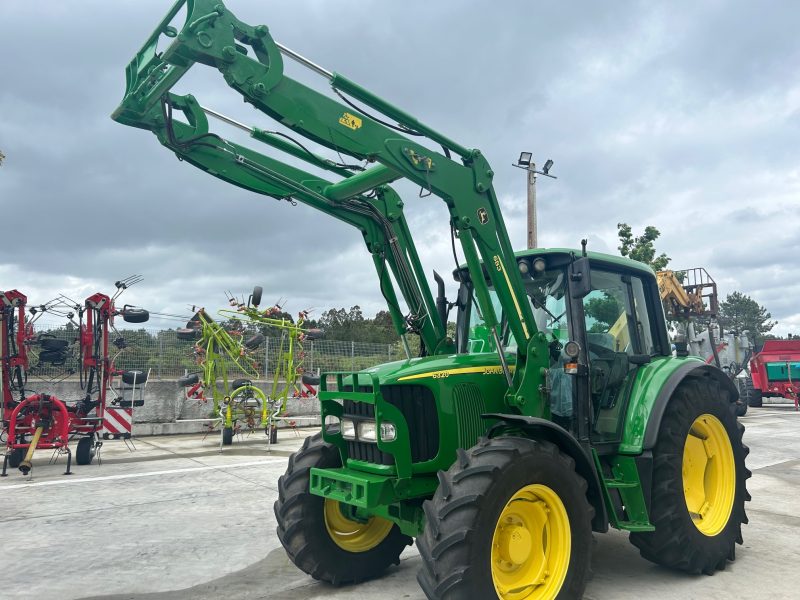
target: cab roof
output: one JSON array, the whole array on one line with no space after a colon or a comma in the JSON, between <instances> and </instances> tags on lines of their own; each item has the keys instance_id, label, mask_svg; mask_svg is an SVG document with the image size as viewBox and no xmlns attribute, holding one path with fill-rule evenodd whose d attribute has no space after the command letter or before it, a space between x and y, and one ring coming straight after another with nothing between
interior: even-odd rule
<instances>
[{"instance_id":1,"label":"cab roof","mask_svg":"<svg viewBox=\"0 0 800 600\"><path fill-rule=\"evenodd\" d=\"M624 269L628 271L634 271L650 277L655 277L655 272L649 265L632 259L620 256L597 252L587 251L587 255L593 265L601 265L619 269ZM580 257L582 253L581 250L566 248L535 248L515 252L514 255L517 259L531 257L536 257L559 256L567 257L573 254ZM459 270L467 270L466 264L459 264ZM453 272L454 278L458 281L459 279L455 271Z\"/></svg>"}]
</instances>

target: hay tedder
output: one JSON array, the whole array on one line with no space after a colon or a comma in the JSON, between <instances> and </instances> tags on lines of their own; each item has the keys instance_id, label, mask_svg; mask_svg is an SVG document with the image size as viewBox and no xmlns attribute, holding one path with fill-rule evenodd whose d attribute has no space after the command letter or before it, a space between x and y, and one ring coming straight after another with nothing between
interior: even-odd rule
<instances>
[{"instance_id":1,"label":"hay tedder","mask_svg":"<svg viewBox=\"0 0 800 600\"><path fill-rule=\"evenodd\" d=\"M90 296L81 304L72 305L64 298L33 308L30 320L26 313L27 297L16 290L0 293L2 308L2 381L3 390L2 423L6 448L1 475L6 476L9 465L27 475L31 470L34 451L38 449L52 449L55 455L67 454L66 474L71 474L72 454L69 444L76 439L75 460L79 465L89 465L102 445L101 437L130 437L129 433L110 433L106 426L106 420L132 422L132 407L143 404L142 386L147 380L143 371L122 371L117 369L109 352L109 332L114 331L113 318L120 314L126 322L141 323L148 320L150 314L145 310L127 306L121 309L115 308L115 301L123 291L140 279L133 277L116 283L117 291L112 297L98 292ZM31 372L31 355L38 353L38 365L63 366L76 344L78 355L78 368L82 397L73 401L64 400L52 394L32 392L28 376ZM45 312L67 317L77 332L75 343L49 335L36 335L33 324ZM120 376L123 384L121 396L113 387L114 376ZM109 416L106 411L121 411L125 416ZM116 341L119 350L125 347L119 336ZM108 390L114 391L112 402L108 403ZM126 400L124 390L130 390L132 395Z\"/></svg>"},{"instance_id":2,"label":"hay tedder","mask_svg":"<svg viewBox=\"0 0 800 600\"><path fill-rule=\"evenodd\" d=\"M178 384L186 389L186 398L200 402L212 402L211 428L221 424L221 445L230 445L237 434L263 427L268 435L268 444L277 443L276 422L282 419L289 396L307 394L319 380L303 370L304 351L302 346L303 340L318 337L320 331L303 327L308 311L300 312L296 323L284 317L280 306L276 305L263 310L259 308L263 288L256 287L246 303L229 296L229 304L235 308L219 310L219 315L227 320L227 327L211 318L204 309L198 310L185 327L177 331L178 340L194 340L193 354L202 371L188 374L178 380ZM266 339L258 329L269 327L281 332L270 392L266 394L255 382L259 375L255 353ZM235 370L237 377L231 375Z\"/></svg>"},{"instance_id":3,"label":"hay tedder","mask_svg":"<svg viewBox=\"0 0 800 600\"><path fill-rule=\"evenodd\" d=\"M280 333L274 368L271 373L272 383L262 418L269 431L274 431L273 426L279 420L296 420L302 417L287 417L285 413L289 397L315 397L320 380L318 376L307 372L304 365L306 356L303 344L307 341L318 339L323 335L321 330L304 326L310 312L304 309L298 313L296 320L292 321L283 311L279 303L261 311L259 306L262 295L262 287L256 286L247 303L239 302L232 298L230 303L236 310L221 310L220 314L246 327L265 330L269 328Z\"/></svg>"},{"instance_id":4,"label":"hay tedder","mask_svg":"<svg viewBox=\"0 0 800 600\"><path fill-rule=\"evenodd\" d=\"M654 271L640 262L578 249L531 249L514 254L493 185L494 171L481 151L462 145L341 75L330 71L275 41L266 26L243 23L218 0L178 1L127 67L125 98L111 116L120 123L147 130L180 159L236 186L270 197L302 203L353 226L363 237L399 337L419 336L419 354L406 359L356 372L321 374L319 397L325 425L290 460L275 505L278 535L290 559L310 576L338 585L374 578L399 561L402 551L415 539L422 558L417 579L428 599L490 598L538 600L581 597L589 574L593 532L624 529L646 559L691 573L713 573L734 559L745 517L747 449L734 410L738 390L721 370L696 357L673 357ZM435 274L439 294L434 299L393 182L405 180L419 186L429 202L440 199L451 217L442 230L451 236L458 294L452 303L445 297L443 280ZM250 126L202 105L195 97L170 91L188 71L198 65L219 71L227 84L262 114L286 127L282 132ZM285 74L284 57L295 61L329 83L337 99ZM253 144L238 144L210 130L209 115L250 134ZM415 49L410 56L420 69L432 66ZM448 315L457 310L455 337L447 334ZM309 145L325 149L333 158L311 152ZM454 257L459 245L465 262Z\"/></svg>"},{"instance_id":5,"label":"hay tedder","mask_svg":"<svg viewBox=\"0 0 800 600\"><path fill-rule=\"evenodd\" d=\"M264 337L260 333L242 340L240 331L229 331L211 317L205 309L199 308L183 328L177 330L177 339L185 341L193 341L192 352L200 371L188 374L178 380L178 385L185 388L186 398L202 403L212 402L210 429L214 428L217 423L221 424L221 445L231 445L235 434L246 428L252 432L260 421L266 422L263 413L266 409L266 394L252 382L258 375L258 365L253 355L255 350L263 343ZM234 370L240 377L231 377Z\"/></svg>"}]
</instances>

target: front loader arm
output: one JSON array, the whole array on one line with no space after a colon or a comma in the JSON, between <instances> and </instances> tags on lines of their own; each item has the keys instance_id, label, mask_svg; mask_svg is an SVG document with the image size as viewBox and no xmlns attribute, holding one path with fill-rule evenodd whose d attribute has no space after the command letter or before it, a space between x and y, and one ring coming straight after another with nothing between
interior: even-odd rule
<instances>
[{"instance_id":1,"label":"front loader arm","mask_svg":"<svg viewBox=\"0 0 800 600\"><path fill-rule=\"evenodd\" d=\"M372 199L360 196L341 201L331 200L320 193L331 185L329 181L210 133L205 112L193 97L168 94L164 108L165 128L154 131L163 144L174 151L182 159L225 181L257 193L280 199L297 200L355 227L362 233L380 278L381 291L386 299L394 325L401 336L410 330L418 332L428 353L453 351L445 339L446 331L437 314L429 289L417 287L417 281L425 282L422 267L413 244L409 245L410 235L402 210L402 201L389 186L382 186ZM253 137L341 175L355 176L320 157L312 156L279 137L260 130L253 130ZM399 306L387 265L412 312L404 316ZM174 107L185 115L189 124L172 119L171 112Z\"/></svg>"},{"instance_id":2,"label":"front loader arm","mask_svg":"<svg viewBox=\"0 0 800 600\"><path fill-rule=\"evenodd\" d=\"M393 233L404 245L416 283L411 288L422 290L427 316L438 332L444 325L432 309L428 285L417 266L416 251L402 215L402 204L387 184L404 177L444 200L463 249L484 321L497 334L498 321L481 268L481 260L507 314L510 329L521 349L516 371L523 371L529 343L537 331L492 184L493 172L480 151L465 148L338 74L331 73L276 43L265 26L252 27L238 20L217 0L182 0L177 3L128 68L126 96L112 117L122 123L151 130L182 158L236 185L278 198L293 197L345 221L352 208L388 201L397 203L384 209L399 224ZM176 96L168 91L195 62L215 67L244 100L300 135L344 155L377 164L356 174L346 165L333 165L324 159L295 150L290 154L345 177L340 182L328 183L281 162L209 134L203 110L191 96ZM284 75L282 52L327 78L337 93L345 93L401 125L397 128L356 108L352 103L342 104ZM186 114L189 125L170 120L163 106L174 106ZM187 16L180 33L168 25L185 3ZM440 153L411 140L411 135L426 137L443 147ZM254 129L251 136L286 152L286 146ZM176 38L161 55L156 52L156 43L162 34ZM453 160L451 152L460 156L460 162ZM383 233L383 243L393 241Z\"/></svg>"}]
</instances>

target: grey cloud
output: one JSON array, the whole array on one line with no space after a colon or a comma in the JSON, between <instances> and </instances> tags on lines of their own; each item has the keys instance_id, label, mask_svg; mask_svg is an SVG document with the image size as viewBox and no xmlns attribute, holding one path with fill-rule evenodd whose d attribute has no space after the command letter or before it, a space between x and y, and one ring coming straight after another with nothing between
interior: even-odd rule
<instances>
[{"instance_id":1,"label":"grey cloud","mask_svg":"<svg viewBox=\"0 0 800 600\"><path fill-rule=\"evenodd\" d=\"M540 240L547 245L575 245L587 235L592 248L616 252L616 222L627 221L639 229L653 223L663 231L658 247L674 257L674 267L704 265L721 283L723 294L736 289L755 295L782 323L800 323L800 311L775 272L800 248L791 235L800 229L798 167L800 92L798 25L800 10L793 2L754 3L680 2L664 7L650 3L496 3L488 12L483 3L387 2L264 2L228 0L228 6L247 22L268 24L275 38L315 60L354 79L464 144L482 148L496 171L495 184L515 247L525 245L524 174L510 166L521 150L531 150L539 161L553 157L558 181L539 180ZM224 302L223 289L242 292L259 283L301 308L360 304L372 312L383 306L372 267L358 233L307 208L256 197L180 163L148 133L114 124L108 117L124 90L124 67L167 9L166 1L89 2L53 4L48 11L20 0L0 4L0 56L4 56L0 94L0 145L7 157L0 171L0 232L6 252L0 265L0 287L28 287L39 292L107 285L128 272L144 272L146 283L130 291L130 299L171 312L193 302L216 307ZM448 273L452 269L446 211L436 198L419 199L413 186L399 186L426 268ZM241 103L213 70L195 73L182 89L225 112L261 126L274 126ZM324 88L324 82L301 73L303 80ZM21 225L11 216L22 212L28 217ZM293 64L286 64L293 77L301 71Z\"/></svg>"}]
</instances>

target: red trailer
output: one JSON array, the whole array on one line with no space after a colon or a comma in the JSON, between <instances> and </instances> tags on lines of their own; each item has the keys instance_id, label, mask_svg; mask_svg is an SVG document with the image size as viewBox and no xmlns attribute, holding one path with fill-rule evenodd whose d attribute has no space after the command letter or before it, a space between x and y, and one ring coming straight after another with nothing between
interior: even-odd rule
<instances>
[{"instance_id":1,"label":"red trailer","mask_svg":"<svg viewBox=\"0 0 800 600\"><path fill-rule=\"evenodd\" d=\"M750 365L752 384L748 400L749 406L762 406L762 396L779 396L792 400L796 409L800 409L800 338L789 340L767 340L762 349L751 358Z\"/></svg>"}]
</instances>

